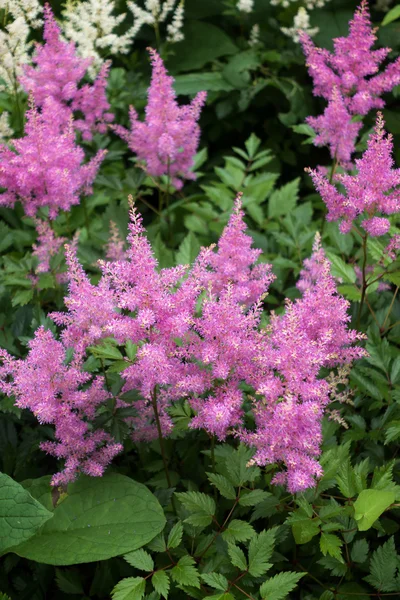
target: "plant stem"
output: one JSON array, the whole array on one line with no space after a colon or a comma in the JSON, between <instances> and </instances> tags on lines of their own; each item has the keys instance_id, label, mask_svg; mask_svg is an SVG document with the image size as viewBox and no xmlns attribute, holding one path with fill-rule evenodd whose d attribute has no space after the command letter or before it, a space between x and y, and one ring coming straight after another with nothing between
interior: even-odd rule
<instances>
[{"instance_id":1,"label":"plant stem","mask_svg":"<svg viewBox=\"0 0 400 600\"><path fill-rule=\"evenodd\" d=\"M358 313L357 320L356 328L359 329L362 310L365 298L367 286L366 277L367 250L367 243L368 233L363 238L362 250L363 250L362 278L362 288L360 304Z\"/></svg>"},{"instance_id":2,"label":"plant stem","mask_svg":"<svg viewBox=\"0 0 400 600\"><path fill-rule=\"evenodd\" d=\"M395 291L390 305L386 315L384 321L382 325L382 332L384 332L386 324L392 310L397 294L399 290L399 286L397 286Z\"/></svg>"},{"instance_id":3,"label":"plant stem","mask_svg":"<svg viewBox=\"0 0 400 600\"><path fill-rule=\"evenodd\" d=\"M161 453L168 486L170 489L172 486L170 476L168 468L168 462L166 456L163 439L160 420L158 411L157 402L157 391L156 386L153 391L152 398L152 404L156 423Z\"/></svg>"}]
</instances>

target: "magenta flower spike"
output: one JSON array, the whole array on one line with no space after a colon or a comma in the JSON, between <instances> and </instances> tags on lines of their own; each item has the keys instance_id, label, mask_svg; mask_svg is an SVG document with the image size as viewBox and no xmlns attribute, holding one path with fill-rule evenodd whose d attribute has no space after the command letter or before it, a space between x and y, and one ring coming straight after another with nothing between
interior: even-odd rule
<instances>
[{"instance_id":1,"label":"magenta flower spike","mask_svg":"<svg viewBox=\"0 0 400 600\"><path fill-rule=\"evenodd\" d=\"M197 122L206 99L206 92L199 92L189 105L183 106L178 105L173 87L173 78L167 74L163 61L156 51L149 48L150 55L153 68L151 82L148 92L148 103L146 109L145 122L140 122L134 107L130 108L130 115L131 127L130 131L120 126L115 126L116 133L127 142L129 147L145 165L147 173L155 178L164 175L170 176L173 185L179 190L183 184L182 179L195 179L194 174L191 170L195 153L199 144L200 129Z\"/></svg>"}]
</instances>

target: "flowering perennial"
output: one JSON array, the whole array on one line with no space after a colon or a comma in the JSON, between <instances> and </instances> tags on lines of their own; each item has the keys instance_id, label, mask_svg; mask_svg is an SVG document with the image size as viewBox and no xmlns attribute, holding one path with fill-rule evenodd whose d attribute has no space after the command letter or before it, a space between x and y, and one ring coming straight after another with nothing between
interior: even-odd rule
<instances>
[{"instance_id":1,"label":"flowering perennial","mask_svg":"<svg viewBox=\"0 0 400 600\"><path fill-rule=\"evenodd\" d=\"M293 493L311 486L322 471L317 461L321 439L321 420L333 389L332 382L319 377L320 368L347 365L364 353L355 345L361 336L348 329L347 301L338 295L328 262L317 238L312 258L306 262L299 283L303 296L293 303L288 302L284 315L273 315L267 329L260 329L262 300L273 278L269 265L255 264L260 252L251 248L251 238L246 235L240 200L236 201L235 209L217 247L203 248L193 265L159 270L136 209L132 208L128 239L129 247L123 260L101 262L102 277L97 285L91 284L77 260L75 246L67 248L69 294L66 300L67 312L50 315L63 329L60 342L42 328L38 330L25 360L16 361L3 351L0 388L14 394L18 406L30 408L41 422L55 423L56 442L46 443L42 448L65 460L65 469L52 480L56 484L73 479L79 471L98 476L120 448L106 432L89 427L95 416L96 407L109 398L102 377L92 378L81 369L88 347L111 336L121 345L129 341L137 346L136 356L121 373L125 381L122 393L135 392L134 415L127 418L134 439L146 441L157 437L158 424L164 437L172 431L173 423L169 410L177 402L185 398L195 412L190 427L203 429L222 440L232 433L255 448L254 462L261 465L276 463L282 468L275 478L275 483L286 483ZM255 424L253 429L245 428L243 402L251 400ZM65 353L68 348L74 349L73 361L65 365ZM117 406L127 406L126 395L116 399ZM243 392L243 382L253 390L249 397Z\"/></svg>"},{"instance_id":2,"label":"flowering perennial","mask_svg":"<svg viewBox=\"0 0 400 600\"><path fill-rule=\"evenodd\" d=\"M339 174L335 176L335 181L342 184L345 189L346 193L342 193L318 170L309 170L315 186L325 202L328 209L327 220L334 221L341 219L340 229L343 234L350 231L356 218L360 215L364 217L360 225L372 236L381 236L387 233L390 227L390 221L385 217L378 216L380 214L389 215L400 211L400 192L397 188L400 184L400 169L392 169L394 162L392 156L393 145L392 136L384 132L384 123L382 115L378 113L375 129L368 139L367 148L361 159L356 159L357 175Z\"/></svg>"},{"instance_id":3,"label":"flowering perennial","mask_svg":"<svg viewBox=\"0 0 400 600\"><path fill-rule=\"evenodd\" d=\"M179 106L176 101L173 86L173 78L168 75L162 60L155 50L149 49L153 70L148 96L145 122L140 122L134 107L130 109L131 131L116 125L115 130L128 144L130 149L135 152L140 160L144 161L147 172L153 176L169 175L173 185L179 189L183 186L182 178L191 179L195 178L191 169L198 144L200 132L197 122L199 118L201 108L206 98L206 92L199 92L189 105Z\"/></svg>"},{"instance_id":4,"label":"flowering perennial","mask_svg":"<svg viewBox=\"0 0 400 600\"><path fill-rule=\"evenodd\" d=\"M83 119L74 120L74 127L82 131L84 139L91 139L93 131L105 132L106 124L113 120L113 115L108 112L109 106L105 92L109 63L104 64L93 85L86 84L79 88L79 84L85 75L92 61L92 58L82 58L77 55L74 44L65 42L61 38L61 32L49 5L46 3L44 10L45 21L44 30L44 46L37 45L35 54L32 60L36 66L27 65L24 69L24 74L20 77L20 81L25 90L33 94L37 106L42 107L47 98L51 98L60 108L59 114L65 125L69 122L74 112L78 111L83 114Z\"/></svg>"},{"instance_id":5,"label":"flowering perennial","mask_svg":"<svg viewBox=\"0 0 400 600\"><path fill-rule=\"evenodd\" d=\"M44 100L41 113L32 103L28 111L24 137L12 141L13 149L5 145L0 145L0 184L5 190L0 196L0 205L13 207L17 200L22 202L26 214L34 217L39 207L48 207L50 219L55 218L60 210L69 210L71 206L79 203L79 195L91 193L91 185L106 151L99 151L89 163L83 164L84 151L76 145L71 121L67 127L62 127L63 123L62 107L50 97Z\"/></svg>"},{"instance_id":6,"label":"flowering perennial","mask_svg":"<svg viewBox=\"0 0 400 600\"><path fill-rule=\"evenodd\" d=\"M354 147L354 141L359 129L350 121L354 115L366 115L372 108L382 108L385 103L381 97L384 92L391 91L400 81L400 57L390 64L379 74L379 67L390 52L390 48L371 50L376 40L376 36L371 24L367 0L363 0L349 24L349 36L334 39L334 52L332 53L326 49L316 47L310 38L306 33L302 33L300 38L307 61L309 72L314 82L314 94L323 97L332 105L316 123L313 117L307 119L311 126L316 126L318 135L316 144L320 145L324 139L328 140L332 129L335 133L329 144L332 157L339 161L347 162L349 153ZM337 138L341 129L343 140Z\"/></svg>"}]
</instances>

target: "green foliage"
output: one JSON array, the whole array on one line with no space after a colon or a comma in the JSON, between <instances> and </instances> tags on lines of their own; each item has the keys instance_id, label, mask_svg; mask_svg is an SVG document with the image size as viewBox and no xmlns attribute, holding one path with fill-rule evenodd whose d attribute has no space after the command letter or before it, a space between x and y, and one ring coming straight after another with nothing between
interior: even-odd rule
<instances>
[{"instance_id":1,"label":"green foliage","mask_svg":"<svg viewBox=\"0 0 400 600\"><path fill-rule=\"evenodd\" d=\"M3 473L0 474L0 552L2 553L26 541L34 535L41 526L54 516L53 514L37 501L19 484Z\"/></svg>"}]
</instances>

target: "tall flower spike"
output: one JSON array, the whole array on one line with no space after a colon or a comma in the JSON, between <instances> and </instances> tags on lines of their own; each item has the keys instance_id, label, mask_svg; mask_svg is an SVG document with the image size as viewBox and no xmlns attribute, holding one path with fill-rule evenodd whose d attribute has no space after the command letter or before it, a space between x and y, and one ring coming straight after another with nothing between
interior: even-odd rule
<instances>
[{"instance_id":1,"label":"tall flower spike","mask_svg":"<svg viewBox=\"0 0 400 600\"><path fill-rule=\"evenodd\" d=\"M191 170L195 153L199 142L200 130L197 122L199 118L201 109L206 99L206 92L199 92L189 105L179 107L176 101L173 86L173 78L168 75L162 60L155 50L149 48L153 70L148 96L145 121L140 123L137 113L132 106L130 110L131 130L129 131L120 126L115 126L115 131L128 143L129 147L145 164L145 168L150 175L157 177L164 175L170 176L174 186L179 189L183 186L182 178L189 179L196 178Z\"/></svg>"},{"instance_id":2,"label":"tall flower spike","mask_svg":"<svg viewBox=\"0 0 400 600\"><path fill-rule=\"evenodd\" d=\"M327 221L335 221L341 219L340 230L344 233L349 232L355 219L361 215L365 216L360 225L372 236L381 236L388 232L390 225L389 220L378 213L389 215L400 211L400 192L397 188L400 184L400 169L393 169L393 160L392 155L393 145L392 136L385 133L382 114L378 113L375 129L368 139L367 148L361 159L356 159L357 175L342 174L335 177L335 181L342 184L345 189L345 194L340 193L332 183L319 171L309 170L315 186L328 208Z\"/></svg>"},{"instance_id":3,"label":"tall flower spike","mask_svg":"<svg viewBox=\"0 0 400 600\"><path fill-rule=\"evenodd\" d=\"M84 151L76 145L72 122L67 127L63 126L62 108L50 98L46 98L40 114L32 102L28 111L24 137L12 141L14 151L4 145L0 146L0 186L7 190L0 195L0 205L12 206L20 199L27 215L34 216L40 207L48 207L51 220L55 218L60 210L70 210L71 206L79 203L80 195L90 193L92 184L100 164L105 155L105 151L100 151L88 164L82 164L84 157Z\"/></svg>"},{"instance_id":4,"label":"tall flower spike","mask_svg":"<svg viewBox=\"0 0 400 600\"><path fill-rule=\"evenodd\" d=\"M334 39L334 52L316 47L307 34L303 33L300 38L307 61L309 72L314 81L314 94L330 100L334 87L339 90L351 115L365 115L373 108L380 108L384 106L384 102L381 97L383 93L392 90L400 81L400 58L388 65L382 73L378 74L379 67L390 51L389 47L376 50L371 50L376 40L376 36L371 24L367 0L363 0L349 24L349 37L341 37Z\"/></svg>"},{"instance_id":5,"label":"tall flower spike","mask_svg":"<svg viewBox=\"0 0 400 600\"><path fill-rule=\"evenodd\" d=\"M104 389L104 383L101 377L92 379L90 374L84 371L80 362L76 359L69 365L65 365L65 349L61 343L55 340L52 333L40 327L29 344L29 352L26 360L13 360L5 351L0 351L0 358L4 361L0 371L0 389L15 396L17 406L30 409L40 422L55 425L55 441L42 443L41 448L54 456L65 460L64 469L53 477L52 484L59 485L74 480L79 472L94 476L101 476L105 468L122 449L122 445L117 443L103 430L93 430L89 427L88 420L94 420L96 407L108 399L109 395ZM4 384L5 378L12 381Z\"/></svg>"},{"instance_id":6,"label":"tall flower spike","mask_svg":"<svg viewBox=\"0 0 400 600\"><path fill-rule=\"evenodd\" d=\"M60 106L60 119L62 116L64 125L68 124L74 111L80 111L84 117L75 122L75 127L82 131L85 139L91 139L93 131L104 131L105 123L112 121L112 115L107 112L109 108L105 93L106 81L108 70L107 64L103 65L98 77L93 85L86 84L79 89L79 85L86 74L93 59L79 57L76 52L75 45L71 42L66 42L61 39L61 32L50 7L47 3L44 8L45 23L43 36L45 41L43 45L37 44L35 53L31 61L37 66L25 66L24 73L20 78L20 82L26 91L32 93L38 107L42 107L49 96Z\"/></svg>"}]
</instances>

